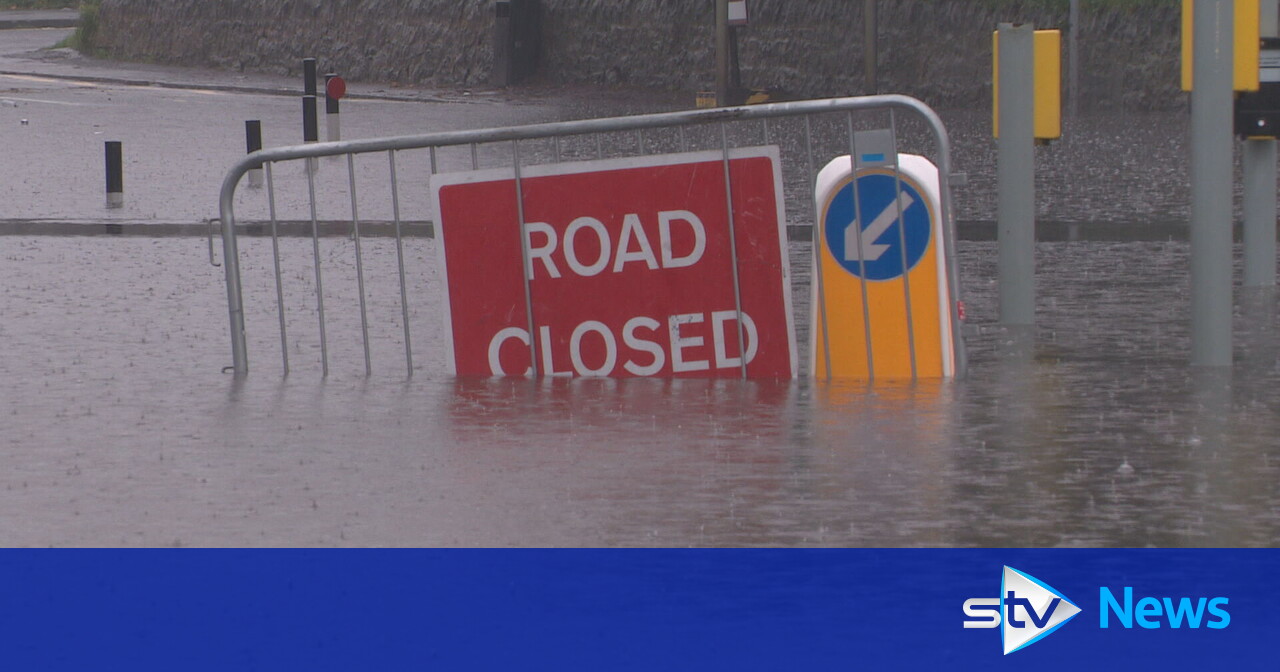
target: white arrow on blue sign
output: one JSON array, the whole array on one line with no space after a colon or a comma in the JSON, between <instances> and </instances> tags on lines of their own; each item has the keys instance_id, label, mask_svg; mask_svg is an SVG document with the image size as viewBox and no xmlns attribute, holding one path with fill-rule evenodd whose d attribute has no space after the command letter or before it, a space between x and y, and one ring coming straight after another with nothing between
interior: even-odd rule
<instances>
[{"instance_id":1,"label":"white arrow on blue sign","mask_svg":"<svg viewBox=\"0 0 1280 672\"><path fill-rule=\"evenodd\" d=\"M893 172L877 172L862 174L857 179L858 209L854 208L853 198L854 188L852 181L834 193L826 207L824 226L824 239L830 253L845 270L858 277L873 281L891 280L900 277L919 262L927 251L932 233L931 214L923 196L908 180L896 178ZM857 229L859 212L862 216L861 237ZM905 238L906 254L902 253Z\"/></svg>"}]
</instances>

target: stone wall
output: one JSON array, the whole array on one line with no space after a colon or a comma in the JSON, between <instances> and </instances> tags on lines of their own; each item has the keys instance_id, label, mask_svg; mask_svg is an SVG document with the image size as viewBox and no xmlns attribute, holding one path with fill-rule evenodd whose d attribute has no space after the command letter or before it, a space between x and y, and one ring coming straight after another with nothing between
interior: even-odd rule
<instances>
[{"instance_id":1,"label":"stone wall","mask_svg":"<svg viewBox=\"0 0 1280 672\"><path fill-rule=\"evenodd\" d=\"M492 66L493 3L489 0L102 0L98 46L116 58L261 71L294 72L303 56L318 56L322 68L340 71L353 80L460 87L484 85ZM539 80L544 83L590 83L694 91L714 88L713 0L542 0L543 34ZM1023 2L1012 0L880 0L881 91L908 93L939 107L981 107L990 105L990 43L992 31L999 21L1032 21L1039 27L1067 28L1067 3ZM864 93L861 35L863 3L856 0L751 0L752 23L740 36L744 84L780 89L800 98ZM1082 101L1088 109L1160 109L1186 104L1178 89L1179 3L1134 2L1085 12L1080 27Z\"/></svg>"}]
</instances>

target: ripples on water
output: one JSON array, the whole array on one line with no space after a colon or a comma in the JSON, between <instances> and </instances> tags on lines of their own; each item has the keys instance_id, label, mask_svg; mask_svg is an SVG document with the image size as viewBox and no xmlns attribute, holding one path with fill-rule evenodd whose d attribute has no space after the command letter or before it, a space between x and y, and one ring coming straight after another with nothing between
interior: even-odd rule
<instances>
[{"instance_id":1,"label":"ripples on water","mask_svg":"<svg viewBox=\"0 0 1280 672\"><path fill-rule=\"evenodd\" d=\"M203 240L10 236L4 244L1 398L0 541L16 545L878 545L1084 546L1275 545L1280 536L1280 436L1273 297L1261 328L1238 318L1237 363L1230 383L1197 378L1188 367L1185 243L1076 243L1039 246L1039 335L1034 362L1024 365L1001 355L1005 335L995 327L994 244L962 243L960 252L971 326L971 375L961 382L874 387L760 381L452 380L439 372L445 354L434 338L440 312L433 242L409 240L410 312L417 372L406 380L392 242L366 239L375 374L364 377L350 239L323 240L333 374L321 381L308 240L284 239L291 377L281 377L269 240L243 239L252 373L240 383L219 371L229 363L223 272L208 265ZM792 249L801 344L807 343L807 244Z\"/></svg>"}]
</instances>

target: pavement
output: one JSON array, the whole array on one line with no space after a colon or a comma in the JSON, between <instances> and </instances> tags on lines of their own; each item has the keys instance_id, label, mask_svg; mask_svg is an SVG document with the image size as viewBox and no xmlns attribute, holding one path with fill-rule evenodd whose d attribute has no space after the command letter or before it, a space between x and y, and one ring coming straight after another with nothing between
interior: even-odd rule
<instances>
[{"instance_id":1,"label":"pavement","mask_svg":"<svg viewBox=\"0 0 1280 672\"><path fill-rule=\"evenodd\" d=\"M18 10L0 11L0 30L58 28L75 28L79 22L79 14L76 10L68 9L62 10Z\"/></svg>"},{"instance_id":2,"label":"pavement","mask_svg":"<svg viewBox=\"0 0 1280 672\"><path fill-rule=\"evenodd\" d=\"M0 235L61 234L208 234L207 220L217 217L218 192L227 169L244 155L244 121L260 119L266 147L299 144L301 77L121 62L87 57L71 49L53 47L72 32L68 27L0 29L0 144ZM350 82L343 103L343 140L502 126L670 109L677 102L626 92L536 87L513 90L398 87L378 82ZM320 218L332 232L351 216L346 170L330 161L319 171ZM106 139L125 143L125 206L106 209L102 152ZM291 195L280 189L279 215L289 231L301 230L297 223L308 220L305 178L291 173L276 175L278 187L294 187ZM430 213L427 188L416 188L401 197L413 230L425 232ZM237 206L241 221L249 222L251 232L264 230L252 224L270 218L261 190L243 189L246 208ZM376 233L393 215L387 198L366 198L360 215ZM0 12L0 26L21 21L56 27L62 12ZM357 167L357 176L368 175L369 183L385 189L384 164ZM401 179L429 181L428 168L407 164L401 168ZM470 168L469 156L441 156L441 170Z\"/></svg>"},{"instance_id":3,"label":"pavement","mask_svg":"<svg viewBox=\"0 0 1280 672\"><path fill-rule=\"evenodd\" d=\"M75 13L56 12L0 12L0 26L22 24L49 27L0 30L0 205L0 234L79 233L206 235L206 221L217 216L218 191L226 171L244 155L244 121L262 120L265 147L299 144L301 75L245 72L102 60L54 46L72 32L61 24ZM1066 120L1064 141L1037 150L1040 212L1036 235L1042 240L1169 240L1186 238L1185 114L1177 112L1147 115L1096 115ZM383 137L686 109L694 102L678 95L582 86L524 86L508 89L395 86L389 83L350 81L342 109L343 139ZM969 175L968 186L957 192L958 234L982 241L994 237L995 175L988 111L942 111L953 141L955 165ZM343 169L329 161L318 186L326 230L341 231L351 212ZM102 143L107 139L125 142L125 207L111 211L104 207ZM406 189L400 196L421 201L405 220L427 232L430 170L415 164L401 166L401 177L420 181L420 188ZM304 190L278 203L287 231L307 230L305 178L277 174L277 184ZM373 231L392 217L386 198L364 199L361 213ZM253 206L236 212L252 233L269 216L257 191L244 189ZM373 189L385 191L385 167L356 163ZM510 164L504 147L481 152L482 168ZM470 170L470 157L444 154L440 158L440 170ZM301 70L296 63L281 65L280 72ZM791 234L802 237L808 230L799 226Z\"/></svg>"},{"instance_id":4,"label":"pavement","mask_svg":"<svg viewBox=\"0 0 1280 672\"><path fill-rule=\"evenodd\" d=\"M0 11L0 31L16 31L0 35L0 74L36 75L99 83L184 89L204 89L238 93L297 96L301 76L292 76L117 61L88 57L72 50L49 48L70 33L80 19L73 10L44 10L39 11ZM509 105L559 103L587 104L583 111L591 112L597 107L629 113L667 109L692 103L672 94L566 85L554 86L523 85L518 89L496 89L484 87L440 88L348 80L346 99L457 103L495 101ZM30 31L39 30L57 39L42 38ZM291 64L293 70L300 70L300 64Z\"/></svg>"}]
</instances>

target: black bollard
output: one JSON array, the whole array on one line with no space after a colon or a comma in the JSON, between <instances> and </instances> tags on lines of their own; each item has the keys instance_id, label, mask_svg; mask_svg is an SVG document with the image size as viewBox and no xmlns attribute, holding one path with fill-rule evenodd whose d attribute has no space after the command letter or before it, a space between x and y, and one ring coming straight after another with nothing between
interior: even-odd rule
<instances>
[{"instance_id":1,"label":"black bollard","mask_svg":"<svg viewBox=\"0 0 1280 672\"><path fill-rule=\"evenodd\" d=\"M318 122L317 99L316 95L305 95L303 98L303 128L304 142L310 143L318 141Z\"/></svg>"},{"instance_id":2,"label":"black bollard","mask_svg":"<svg viewBox=\"0 0 1280 672\"><path fill-rule=\"evenodd\" d=\"M246 145L246 151L250 154L262 149L261 120L247 120L245 123ZM249 184L252 188L261 186L263 182L262 166L260 163L248 172Z\"/></svg>"},{"instance_id":3,"label":"black bollard","mask_svg":"<svg viewBox=\"0 0 1280 672\"><path fill-rule=\"evenodd\" d=\"M248 120L245 122L246 136L246 153L252 153L262 149L261 120Z\"/></svg>"},{"instance_id":4,"label":"black bollard","mask_svg":"<svg viewBox=\"0 0 1280 672\"><path fill-rule=\"evenodd\" d=\"M318 95L317 84L317 59L313 58L307 58L303 60L304 82L304 95L309 95L314 96Z\"/></svg>"},{"instance_id":5,"label":"black bollard","mask_svg":"<svg viewBox=\"0 0 1280 672\"><path fill-rule=\"evenodd\" d=\"M315 58L307 58L303 60L304 80L303 113L303 128L304 142L318 142L317 76L317 63Z\"/></svg>"},{"instance_id":6,"label":"black bollard","mask_svg":"<svg viewBox=\"0 0 1280 672\"><path fill-rule=\"evenodd\" d=\"M105 146L106 184L106 207L111 208L120 208L124 205L123 186L123 160L122 143L118 141L106 141Z\"/></svg>"}]
</instances>

